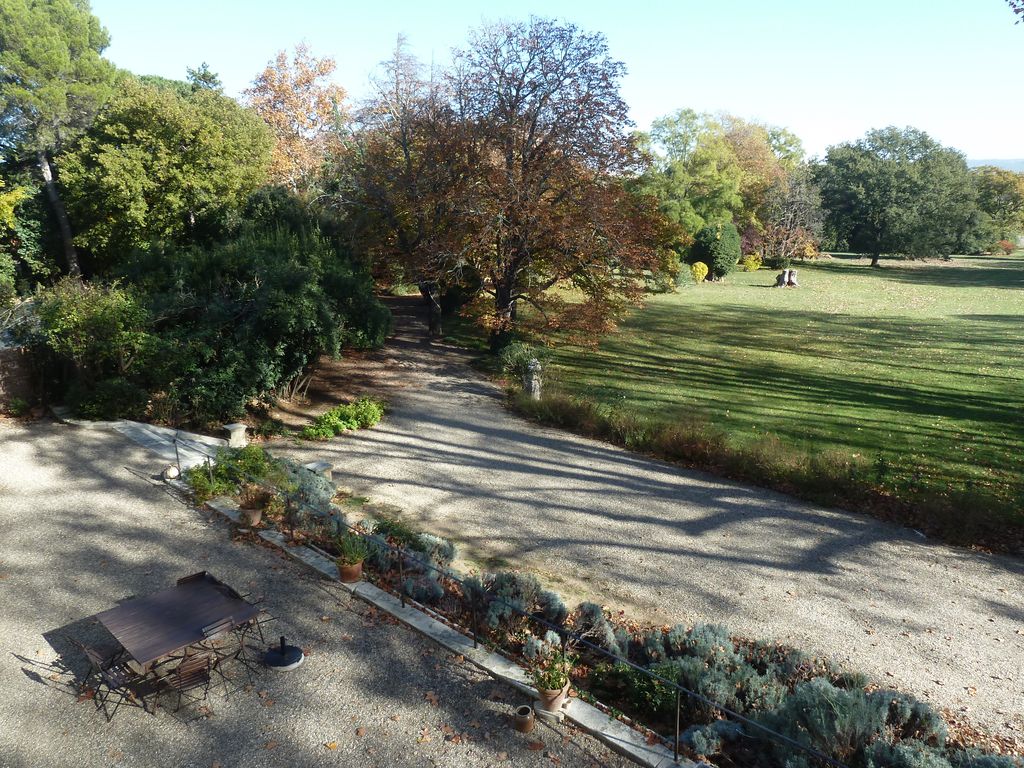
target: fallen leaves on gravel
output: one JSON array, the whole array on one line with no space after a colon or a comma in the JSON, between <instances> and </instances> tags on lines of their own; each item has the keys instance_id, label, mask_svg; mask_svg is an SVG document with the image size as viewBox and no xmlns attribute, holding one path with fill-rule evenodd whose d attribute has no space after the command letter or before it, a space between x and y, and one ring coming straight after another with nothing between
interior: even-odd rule
<instances>
[{"instance_id":1,"label":"fallen leaves on gravel","mask_svg":"<svg viewBox=\"0 0 1024 768\"><path fill-rule=\"evenodd\" d=\"M431 705L435 707L439 705L439 698L437 694L432 691L428 691L424 697Z\"/></svg>"},{"instance_id":2,"label":"fallen leaves on gravel","mask_svg":"<svg viewBox=\"0 0 1024 768\"><path fill-rule=\"evenodd\" d=\"M76 700L79 703L90 700L94 699L96 693L94 689L86 689L80 693Z\"/></svg>"},{"instance_id":3,"label":"fallen leaves on gravel","mask_svg":"<svg viewBox=\"0 0 1024 768\"><path fill-rule=\"evenodd\" d=\"M427 742L431 740L431 736L429 731L429 727L423 727L420 731L417 738L417 743Z\"/></svg>"},{"instance_id":4,"label":"fallen leaves on gravel","mask_svg":"<svg viewBox=\"0 0 1024 768\"><path fill-rule=\"evenodd\" d=\"M324 747L329 750L336 750L338 746L337 741L328 742L324 743Z\"/></svg>"},{"instance_id":5,"label":"fallen leaves on gravel","mask_svg":"<svg viewBox=\"0 0 1024 768\"><path fill-rule=\"evenodd\" d=\"M366 728L361 726L355 729L355 733L356 737L360 738L366 735Z\"/></svg>"},{"instance_id":6,"label":"fallen leaves on gravel","mask_svg":"<svg viewBox=\"0 0 1024 768\"><path fill-rule=\"evenodd\" d=\"M275 749L279 746L279 742L273 740L267 741L264 746L264 749L271 750Z\"/></svg>"},{"instance_id":7,"label":"fallen leaves on gravel","mask_svg":"<svg viewBox=\"0 0 1024 768\"><path fill-rule=\"evenodd\" d=\"M541 751L546 747L542 741L533 741L527 743L527 749L534 751Z\"/></svg>"}]
</instances>

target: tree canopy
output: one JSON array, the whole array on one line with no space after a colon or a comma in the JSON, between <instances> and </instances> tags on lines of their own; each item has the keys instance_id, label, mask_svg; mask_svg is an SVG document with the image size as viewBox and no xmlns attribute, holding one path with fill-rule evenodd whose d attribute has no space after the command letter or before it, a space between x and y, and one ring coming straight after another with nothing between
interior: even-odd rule
<instances>
[{"instance_id":1,"label":"tree canopy","mask_svg":"<svg viewBox=\"0 0 1024 768\"><path fill-rule=\"evenodd\" d=\"M72 239L72 231L57 189L51 164L52 156L88 127L97 111L110 94L115 71L114 66L100 55L109 43L108 33L91 13L88 0L52 0L48 3L25 0L0 0L0 151L13 156L33 158L39 169L61 233L68 271L77 275L80 270Z\"/></svg>"},{"instance_id":2,"label":"tree canopy","mask_svg":"<svg viewBox=\"0 0 1024 768\"><path fill-rule=\"evenodd\" d=\"M1024 174L990 166L982 166L972 171L977 191L978 204L986 219L984 225L992 241L1001 239L1014 240L1024 232Z\"/></svg>"},{"instance_id":3,"label":"tree canopy","mask_svg":"<svg viewBox=\"0 0 1024 768\"><path fill-rule=\"evenodd\" d=\"M319 58L312 56L307 46L300 43L289 62L286 51L280 51L259 75L245 93L248 104L269 126L275 138L270 170L271 181L287 186L294 192L306 189L319 174L329 152L337 146L336 130L346 92L329 80L335 69L335 61L327 57Z\"/></svg>"},{"instance_id":4,"label":"tree canopy","mask_svg":"<svg viewBox=\"0 0 1024 768\"><path fill-rule=\"evenodd\" d=\"M216 235L266 178L272 139L262 120L219 92L204 87L184 93L179 89L148 84L128 76L80 141L61 158L62 179L79 231L76 242L89 250L100 267L117 263L135 250L157 242L178 245Z\"/></svg>"},{"instance_id":5,"label":"tree canopy","mask_svg":"<svg viewBox=\"0 0 1024 768\"><path fill-rule=\"evenodd\" d=\"M749 122L735 116L702 114L689 109L683 109L654 122L647 140L656 161L640 182L640 189L656 196L664 214L691 235L706 226L734 221L741 227L757 227L760 223L760 213L769 189L800 164L803 158L803 150L799 139L786 129Z\"/></svg>"},{"instance_id":6,"label":"tree canopy","mask_svg":"<svg viewBox=\"0 0 1024 768\"><path fill-rule=\"evenodd\" d=\"M387 84L367 111L353 156L362 184L359 202L373 208L389 230L376 247L391 247L413 275L451 285L468 273L475 277L474 292L487 297L477 316L497 339L519 321L517 305L529 304L544 328L587 328L590 332L609 327L623 303L641 295L644 271L660 268L659 251L664 232L651 200L627 192L622 181L641 169L642 157L630 135L627 108L618 90L625 67L610 57L604 36L536 17L525 23L499 23L478 30L464 49L455 52L452 68L439 79L426 83L400 51L388 68ZM583 300L570 311L553 289L571 285Z\"/></svg>"},{"instance_id":7,"label":"tree canopy","mask_svg":"<svg viewBox=\"0 0 1024 768\"><path fill-rule=\"evenodd\" d=\"M899 129L891 127L871 131L861 140L831 147L815 172L821 191L827 224L835 238L854 251L871 254L873 266L878 266L880 255L887 254L914 256L944 255L970 249L979 225L975 193L964 156L955 150L943 147L922 131L912 128Z\"/></svg>"}]
</instances>

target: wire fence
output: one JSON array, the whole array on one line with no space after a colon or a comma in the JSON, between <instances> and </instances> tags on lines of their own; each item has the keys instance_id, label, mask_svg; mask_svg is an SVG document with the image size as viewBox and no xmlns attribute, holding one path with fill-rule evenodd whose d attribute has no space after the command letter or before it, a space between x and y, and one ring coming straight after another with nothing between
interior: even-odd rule
<instances>
[{"instance_id":1,"label":"wire fence","mask_svg":"<svg viewBox=\"0 0 1024 768\"><path fill-rule=\"evenodd\" d=\"M405 575L410 563L459 586L469 605L471 625L468 629L449 616L444 617L464 634L471 636L475 648L480 645L479 613L497 601L522 619L556 633L563 640L563 646L570 643L575 647L581 647L615 665L622 665L673 691L675 695L674 737L672 741L674 759L678 764L680 757L682 703L685 698L717 711L727 719L745 726L758 734L798 750L819 763L834 768L849 768L844 764L808 745L776 731L767 726L626 658L615 654L587 639L584 632L573 631L534 613L525 611L499 595L489 596L484 605L479 605L476 590L446 568L442 568L415 550L390 544L385 536L377 536L349 522L333 510L322 510L302 501L296 494L285 491L259 478L243 473L248 482L286 497L286 503L305 508L313 518L328 521L339 531L344 530L369 542L375 547L386 547L392 561L397 561L398 584L395 590L403 606L410 602L421 605L405 593ZM212 483L212 462L218 458L192 442L182 441L191 449L206 456L206 467ZM484 644L517 655L515 648L501 646L491 638L483 636ZM317 474L312 470L302 467L312 475ZM174 438L176 453L179 439Z\"/></svg>"}]
</instances>

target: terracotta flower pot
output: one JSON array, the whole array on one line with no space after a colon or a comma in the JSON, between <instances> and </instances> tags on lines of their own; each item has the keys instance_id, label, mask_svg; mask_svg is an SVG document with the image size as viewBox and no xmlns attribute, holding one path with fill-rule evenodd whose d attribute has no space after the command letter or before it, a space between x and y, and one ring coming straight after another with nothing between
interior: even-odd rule
<instances>
[{"instance_id":1,"label":"terracotta flower pot","mask_svg":"<svg viewBox=\"0 0 1024 768\"><path fill-rule=\"evenodd\" d=\"M568 681L561 689L537 689L539 699L542 707L545 711L552 712L556 712L561 709L567 697L570 684Z\"/></svg>"},{"instance_id":2,"label":"terracotta flower pot","mask_svg":"<svg viewBox=\"0 0 1024 768\"><path fill-rule=\"evenodd\" d=\"M338 568L340 579L343 583L352 583L360 581L362 576L362 561L355 564L349 565L338 563Z\"/></svg>"},{"instance_id":3,"label":"terracotta flower pot","mask_svg":"<svg viewBox=\"0 0 1024 768\"><path fill-rule=\"evenodd\" d=\"M258 508L242 508L239 510L243 521L250 527L254 527L260 523L262 516L262 509Z\"/></svg>"}]
</instances>

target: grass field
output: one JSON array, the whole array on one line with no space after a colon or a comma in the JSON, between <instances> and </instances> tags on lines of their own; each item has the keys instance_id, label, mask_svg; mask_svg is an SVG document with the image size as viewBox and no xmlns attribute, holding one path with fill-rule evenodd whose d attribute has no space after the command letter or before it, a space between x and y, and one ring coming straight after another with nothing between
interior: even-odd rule
<instances>
[{"instance_id":1,"label":"grass field","mask_svg":"<svg viewBox=\"0 0 1024 768\"><path fill-rule=\"evenodd\" d=\"M554 349L548 374L559 391L630 411L667 419L701 414L738 443L770 433L786 444L812 453L832 448L884 469L888 477L902 481L985 489L1007 499L1019 496L1024 472L1024 251L1009 257L970 257L928 262L885 261L883 269L871 269L866 259L839 256L799 266L800 289L771 289L775 272L735 273L722 283L708 283L653 297L595 350L565 346Z\"/></svg>"}]
</instances>

